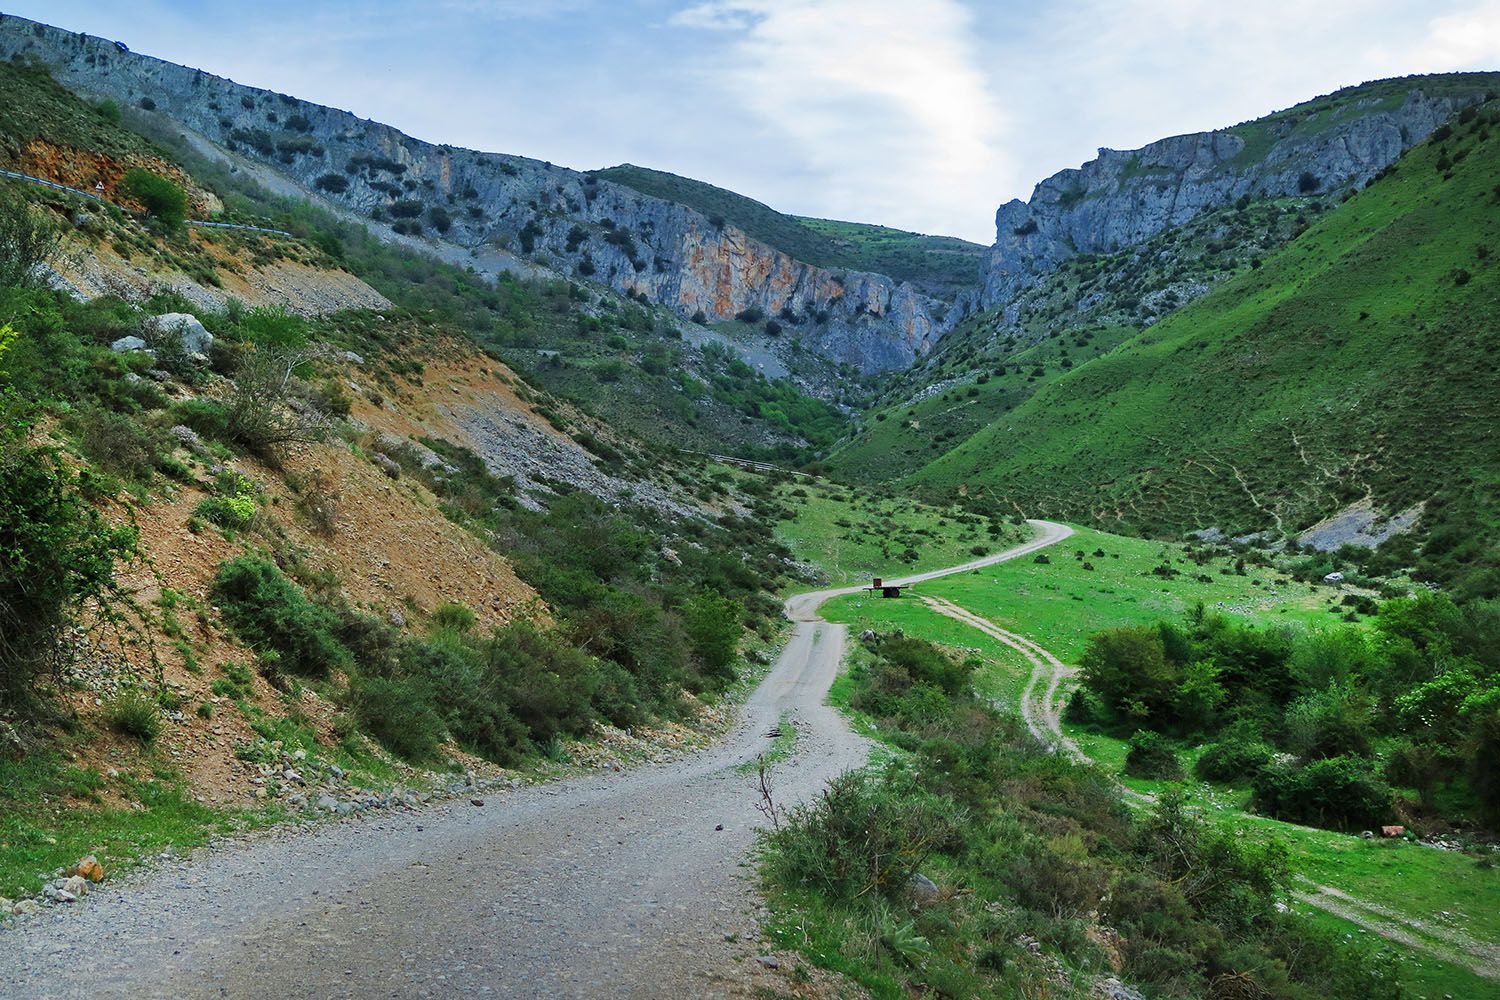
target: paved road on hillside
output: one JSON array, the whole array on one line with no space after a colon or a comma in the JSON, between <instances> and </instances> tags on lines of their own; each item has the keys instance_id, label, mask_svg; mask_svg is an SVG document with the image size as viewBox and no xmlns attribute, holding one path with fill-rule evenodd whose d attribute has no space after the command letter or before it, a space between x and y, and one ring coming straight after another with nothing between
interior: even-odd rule
<instances>
[{"instance_id":1,"label":"paved road on hillside","mask_svg":"<svg viewBox=\"0 0 1500 1000\"><path fill-rule=\"evenodd\" d=\"M752 933L755 901L744 864L758 823L756 777L740 767L770 749L768 733L789 716L798 731L795 753L772 769L775 795L782 805L805 801L839 773L864 764L869 747L823 699L841 664L847 628L817 619L819 605L856 587L799 595L785 605L796 629L774 668L747 701L732 732L714 747L672 764L488 794L483 808L462 800L416 813L375 817L309 832L274 834L214 851L172 868L104 887L76 908L56 908L0 932L0 997L328 998L333 997L706 997L751 995L743 980L727 973L750 946L725 941ZM1062 525L1032 521L1039 535L1029 543L983 559L897 581L906 585L1024 555L1072 534Z\"/></svg>"}]
</instances>

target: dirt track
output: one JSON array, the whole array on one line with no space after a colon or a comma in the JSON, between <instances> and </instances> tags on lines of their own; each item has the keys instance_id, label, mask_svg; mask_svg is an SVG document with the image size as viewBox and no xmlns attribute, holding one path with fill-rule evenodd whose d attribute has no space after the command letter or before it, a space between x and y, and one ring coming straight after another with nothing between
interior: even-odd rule
<instances>
[{"instance_id":1,"label":"dirt track","mask_svg":"<svg viewBox=\"0 0 1500 1000\"><path fill-rule=\"evenodd\" d=\"M1301 902L1346 920L1369 932L1465 968L1484 978L1500 980L1500 948L1434 922L1414 919L1377 904L1361 900L1338 889L1303 879L1291 895ZM924 595L921 600L933 611L969 625L1021 653L1033 668L1020 700L1019 711L1031 734L1054 751L1059 750L1084 763L1093 761L1061 728L1063 685L1078 672L1044 648L1026 637L1001 629L992 622L945 599ZM1122 787L1123 794L1140 802L1153 802L1156 796Z\"/></svg>"},{"instance_id":2,"label":"dirt track","mask_svg":"<svg viewBox=\"0 0 1500 1000\"><path fill-rule=\"evenodd\" d=\"M784 806L814 796L830 778L865 761L869 747L823 699L841 664L846 628L816 619L817 607L845 589L793 597L785 610L797 627L774 668L748 700L734 730L716 747L670 765L530 787L489 797L482 808L460 802L420 812L254 839L151 874L104 886L81 907L57 908L0 933L0 995L7 997L606 997L749 997L755 895L743 875L758 821L756 778L739 767L770 748L769 732L788 716L798 729L795 753L773 769L775 796ZM1068 535L1062 526L1034 522L1039 538L1003 553L901 582L917 582L1023 555Z\"/></svg>"}]
</instances>

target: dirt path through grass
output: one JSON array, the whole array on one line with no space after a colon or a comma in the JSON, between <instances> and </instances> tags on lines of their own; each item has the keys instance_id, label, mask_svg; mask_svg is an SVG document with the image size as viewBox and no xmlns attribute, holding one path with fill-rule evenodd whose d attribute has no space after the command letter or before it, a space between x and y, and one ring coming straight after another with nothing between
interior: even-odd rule
<instances>
[{"instance_id":1,"label":"dirt path through grass","mask_svg":"<svg viewBox=\"0 0 1500 1000\"><path fill-rule=\"evenodd\" d=\"M1379 904L1362 900L1339 889L1302 879L1308 888L1293 890L1292 897L1356 925L1373 934L1469 970L1487 979L1500 980L1500 947L1475 940L1460 931L1405 916ZM1029 639L1006 630L948 600L922 594L921 600L930 610L969 625L1022 654L1033 668L1020 701L1020 713L1029 731L1045 745L1084 763L1094 762L1063 730L1061 724L1064 686L1077 672L1043 647ZM1153 802L1156 796L1124 787L1125 795L1143 802Z\"/></svg>"}]
</instances>

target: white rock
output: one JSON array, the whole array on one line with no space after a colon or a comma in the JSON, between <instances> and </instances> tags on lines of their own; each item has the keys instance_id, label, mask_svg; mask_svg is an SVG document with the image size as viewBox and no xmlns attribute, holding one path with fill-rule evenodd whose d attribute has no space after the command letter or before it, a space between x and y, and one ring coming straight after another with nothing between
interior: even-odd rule
<instances>
[{"instance_id":1,"label":"white rock","mask_svg":"<svg viewBox=\"0 0 1500 1000\"><path fill-rule=\"evenodd\" d=\"M158 334L174 334L178 337L182 350L191 355L207 355L215 339L195 316L185 313L167 313L150 318L146 323Z\"/></svg>"},{"instance_id":2,"label":"white rock","mask_svg":"<svg viewBox=\"0 0 1500 1000\"><path fill-rule=\"evenodd\" d=\"M127 336L118 339L111 344L111 350L118 353L147 350L147 344L142 338L134 336Z\"/></svg>"}]
</instances>

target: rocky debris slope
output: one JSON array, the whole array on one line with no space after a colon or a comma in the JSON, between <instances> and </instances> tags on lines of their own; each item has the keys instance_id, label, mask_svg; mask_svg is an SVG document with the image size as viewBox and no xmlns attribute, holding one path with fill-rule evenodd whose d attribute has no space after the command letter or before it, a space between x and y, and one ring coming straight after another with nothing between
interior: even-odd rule
<instances>
[{"instance_id":1,"label":"rocky debris slope","mask_svg":"<svg viewBox=\"0 0 1500 1000\"><path fill-rule=\"evenodd\" d=\"M980 302L986 307L1006 304L1063 261L1079 254L1113 253L1246 196L1257 199L1340 192L1362 185L1459 111L1485 99L1486 92L1500 89L1500 74L1477 73L1387 81L1346 90L1244 125L1163 139L1136 150L1100 149L1098 156L1081 167L1058 172L1037 185L1029 201L1011 200L996 213L997 238L985 261Z\"/></svg>"},{"instance_id":2,"label":"rocky debris slope","mask_svg":"<svg viewBox=\"0 0 1500 1000\"><path fill-rule=\"evenodd\" d=\"M148 108L212 143L295 181L299 188L407 237L420 236L419 246L466 248L478 267L497 244L550 264L556 271L670 307L682 316L712 323L742 316L796 330L808 348L869 372L901 367L925 352L949 325L948 306L884 275L823 269L798 260L684 206L545 162L429 144L349 114L127 51L111 42L8 16L0 20L0 58L39 58L67 86L135 108Z\"/></svg>"}]
</instances>

